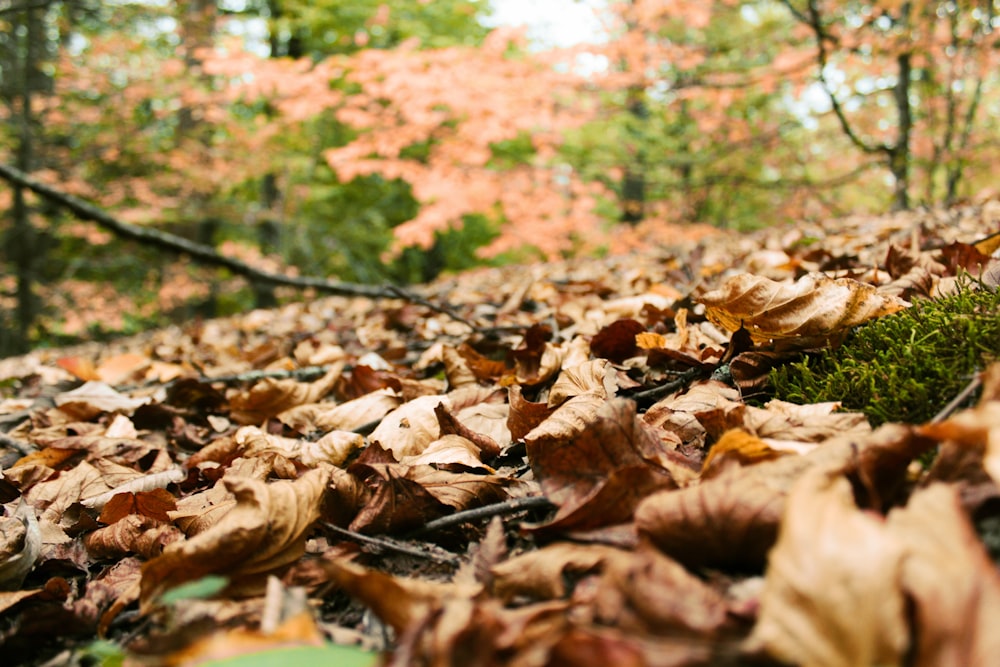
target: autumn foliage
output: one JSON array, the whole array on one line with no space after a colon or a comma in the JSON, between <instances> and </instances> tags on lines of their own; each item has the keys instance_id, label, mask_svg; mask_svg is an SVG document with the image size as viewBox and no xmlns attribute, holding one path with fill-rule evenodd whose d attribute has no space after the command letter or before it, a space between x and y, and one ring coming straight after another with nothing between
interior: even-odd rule
<instances>
[{"instance_id":1,"label":"autumn foliage","mask_svg":"<svg viewBox=\"0 0 1000 667\"><path fill-rule=\"evenodd\" d=\"M900 664L978 663L994 655L1000 600L996 540L998 366L991 362L926 423L889 422L874 429L862 413L843 410L839 400L799 404L767 399L767 369L834 347L850 330L898 317L917 301L942 304L955 289L997 289L997 203L945 213L904 214L687 239L628 256L480 270L432 283L415 301L333 297L158 331L108 345L32 353L0 363L4 383L0 539L0 626L10 664L108 654L132 664L191 664L269 650L347 650L336 659L389 664L573 665Z\"/></svg>"}]
</instances>

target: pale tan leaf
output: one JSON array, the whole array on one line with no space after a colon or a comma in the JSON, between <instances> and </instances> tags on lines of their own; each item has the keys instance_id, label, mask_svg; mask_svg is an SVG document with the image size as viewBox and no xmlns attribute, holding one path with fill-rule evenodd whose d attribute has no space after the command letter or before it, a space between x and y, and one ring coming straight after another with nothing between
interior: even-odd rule
<instances>
[{"instance_id":1,"label":"pale tan leaf","mask_svg":"<svg viewBox=\"0 0 1000 667\"><path fill-rule=\"evenodd\" d=\"M248 457L261 456L268 453L277 453L291 461L297 461L306 467L315 468L321 463L327 463L338 466L345 462L350 455L362 447L364 442L362 435L347 431L332 431L316 441L282 437L267 433L254 426L243 426L234 435L235 442L242 447L242 455Z\"/></svg>"},{"instance_id":2,"label":"pale tan leaf","mask_svg":"<svg viewBox=\"0 0 1000 667\"><path fill-rule=\"evenodd\" d=\"M316 402L329 393L340 377L346 364L342 360L332 365L324 376L312 382L303 382L290 378L285 379L265 378L256 383L247 391L238 392L230 398L231 418L240 424L258 424L265 420L293 407Z\"/></svg>"},{"instance_id":3,"label":"pale tan leaf","mask_svg":"<svg viewBox=\"0 0 1000 667\"><path fill-rule=\"evenodd\" d=\"M183 480L186 476L186 472L179 467L148 475L137 476L101 494L81 499L80 502L84 507L99 509L103 507L111 498L120 493L133 493L165 488L170 484ZM109 481L105 475L105 481Z\"/></svg>"},{"instance_id":4,"label":"pale tan leaf","mask_svg":"<svg viewBox=\"0 0 1000 667\"><path fill-rule=\"evenodd\" d=\"M912 664L921 667L983 665L991 663L1000 652L1000 635L995 631L1000 618L1000 576L984 549L961 505L958 488L940 483L916 491L904 508L894 509L888 516L889 531L902 545L902 587L914 604L916 651Z\"/></svg>"},{"instance_id":5,"label":"pale tan leaf","mask_svg":"<svg viewBox=\"0 0 1000 667\"><path fill-rule=\"evenodd\" d=\"M25 578L38 559L42 545L42 536L34 510L22 497L11 516L0 517L0 590L11 590L20 587Z\"/></svg>"},{"instance_id":6,"label":"pale tan leaf","mask_svg":"<svg viewBox=\"0 0 1000 667\"><path fill-rule=\"evenodd\" d=\"M385 416L369 437L370 441L379 443L382 448L392 452L397 461L407 456L417 456L433 441L439 437L440 433L439 421L433 409L439 405L444 405L446 409L451 407L451 401L446 396L427 396L414 399L400 406Z\"/></svg>"},{"instance_id":7,"label":"pale tan leaf","mask_svg":"<svg viewBox=\"0 0 1000 667\"><path fill-rule=\"evenodd\" d=\"M150 398L132 398L118 392L104 382L90 381L75 389L59 394L54 399L55 404L62 411L81 421L86 421L106 412L122 412L130 415L136 408L149 402Z\"/></svg>"},{"instance_id":8,"label":"pale tan leaf","mask_svg":"<svg viewBox=\"0 0 1000 667\"><path fill-rule=\"evenodd\" d=\"M225 486L236 498L236 505L208 529L182 542L175 542L167 546L162 555L148 562L143 569L141 604L145 610L161 592L180 584L213 573L231 576L265 573L292 562L303 554L306 531L319 516L321 501L330 478L329 471L321 468L308 471L297 480L267 483L243 478L225 479Z\"/></svg>"},{"instance_id":9,"label":"pale tan leaf","mask_svg":"<svg viewBox=\"0 0 1000 667\"><path fill-rule=\"evenodd\" d=\"M315 430L326 431L340 430L351 431L367 424L377 421L401 404L402 400L395 391L388 389L380 389L355 399L337 405L326 403L302 405L285 411L277 416L280 421L300 433L308 433Z\"/></svg>"},{"instance_id":10,"label":"pale tan leaf","mask_svg":"<svg viewBox=\"0 0 1000 667\"><path fill-rule=\"evenodd\" d=\"M873 318L890 314L908 307L908 303L896 297L879 293L874 286L846 278L833 279L821 274L809 274L792 283L781 283L748 274L741 274L731 278L719 289L703 293L697 300L706 305L706 317L730 331L737 331L741 326L747 329L756 342L796 336L815 337L835 335Z\"/></svg>"},{"instance_id":11,"label":"pale tan leaf","mask_svg":"<svg viewBox=\"0 0 1000 667\"><path fill-rule=\"evenodd\" d=\"M470 468L483 468L479 447L470 440L458 435L445 435L440 438L431 442L420 455L413 457L406 457L400 462L410 465L433 465L453 463L457 463Z\"/></svg>"},{"instance_id":12,"label":"pale tan leaf","mask_svg":"<svg viewBox=\"0 0 1000 667\"><path fill-rule=\"evenodd\" d=\"M614 396L617 391L616 372L611 363L604 359L594 359L569 368L564 368L550 389L548 400L549 407L554 407L560 405L570 398L586 393L592 393L606 399Z\"/></svg>"},{"instance_id":13,"label":"pale tan leaf","mask_svg":"<svg viewBox=\"0 0 1000 667\"><path fill-rule=\"evenodd\" d=\"M843 476L820 468L807 473L793 488L781 526L780 537L769 555L759 619L750 642L781 662L826 667L902 664L909 642L904 595L899 585L901 545L890 533L881 517L856 508L850 482Z\"/></svg>"},{"instance_id":14,"label":"pale tan leaf","mask_svg":"<svg viewBox=\"0 0 1000 667\"><path fill-rule=\"evenodd\" d=\"M953 441L967 447L985 447L983 466L995 483L1000 485L1000 401L985 401L973 409L963 411L939 423L932 423L919 427L918 431L923 435L940 440Z\"/></svg>"}]
</instances>

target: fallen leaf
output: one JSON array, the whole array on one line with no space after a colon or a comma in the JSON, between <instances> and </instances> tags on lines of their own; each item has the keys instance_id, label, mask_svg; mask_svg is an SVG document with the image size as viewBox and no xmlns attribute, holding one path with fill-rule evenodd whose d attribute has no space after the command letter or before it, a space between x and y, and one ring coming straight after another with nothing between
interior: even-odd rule
<instances>
[{"instance_id":1,"label":"fallen leaf","mask_svg":"<svg viewBox=\"0 0 1000 667\"><path fill-rule=\"evenodd\" d=\"M662 445L659 436L637 416L635 403L621 398L606 402L598 396L584 395L569 400L541 425L525 436L529 463L546 496L560 508L546 527L564 530L585 530L624 522L630 519L637 504L656 489L676 486L669 472L653 462Z\"/></svg>"},{"instance_id":2,"label":"fallen leaf","mask_svg":"<svg viewBox=\"0 0 1000 667\"><path fill-rule=\"evenodd\" d=\"M749 643L782 663L820 666L901 665L909 645L909 630L906 619L905 598L900 585L901 543L890 534L881 516L857 509L850 483L843 475L823 469L812 470L801 478L790 494L777 543L769 554L759 618Z\"/></svg>"},{"instance_id":3,"label":"fallen leaf","mask_svg":"<svg viewBox=\"0 0 1000 667\"><path fill-rule=\"evenodd\" d=\"M870 319L890 314L908 307L908 303L896 297L880 294L874 286L847 278L833 279L821 274L812 274L802 277L794 283L782 283L748 274L740 274L729 279L718 289L701 294L697 300L706 305L706 317L730 331L745 327L756 342L799 336L810 338L836 335Z\"/></svg>"},{"instance_id":4,"label":"fallen leaf","mask_svg":"<svg viewBox=\"0 0 1000 667\"><path fill-rule=\"evenodd\" d=\"M902 547L901 586L913 606L915 645L911 664L921 667L944 665L988 665L1000 652L1000 636L994 631L1000 619L1000 576L984 549L961 505L958 489L953 485L933 484L915 492L905 507L892 510L887 518L889 531Z\"/></svg>"},{"instance_id":5,"label":"fallen leaf","mask_svg":"<svg viewBox=\"0 0 1000 667\"><path fill-rule=\"evenodd\" d=\"M143 568L141 603L143 611L148 611L160 593L174 586L210 574L220 573L232 576L270 572L297 559L303 552L306 531L319 516L320 503L330 476L324 469L313 469L294 482L283 480L271 483L239 478L225 480L225 487L236 497L236 504L211 527L184 541L168 544L162 555L148 562Z\"/></svg>"}]
</instances>

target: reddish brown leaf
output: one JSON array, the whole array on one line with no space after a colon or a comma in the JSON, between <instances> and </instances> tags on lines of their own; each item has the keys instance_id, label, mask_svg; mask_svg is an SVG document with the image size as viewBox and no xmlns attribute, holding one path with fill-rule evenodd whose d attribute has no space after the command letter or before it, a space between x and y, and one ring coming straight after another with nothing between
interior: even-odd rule
<instances>
[{"instance_id":1,"label":"reddish brown leaf","mask_svg":"<svg viewBox=\"0 0 1000 667\"><path fill-rule=\"evenodd\" d=\"M633 319L628 318L615 321L601 329L591 340L591 350L595 356L607 359L615 363L621 363L626 359L636 355L639 351L636 342L636 335L645 331L645 326Z\"/></svg>"},{"instance_id":2,"label":"reddish brown leaf","mask_svg":"<svg viewBox=\"0 0 1000 667\"><path fill-rule=\"evenodd\" d=\"M662 447L659 437L636 416L634 402L619 399L609 402L580 402L581 396L567 402L544 423L525 437L529 462L547 497L561 507L551 523L561 529L588 529L628 521L639 501L655 489L675 486L669 472L646 458L646 452L655 452Z\"/></svg>"}]
</instances>

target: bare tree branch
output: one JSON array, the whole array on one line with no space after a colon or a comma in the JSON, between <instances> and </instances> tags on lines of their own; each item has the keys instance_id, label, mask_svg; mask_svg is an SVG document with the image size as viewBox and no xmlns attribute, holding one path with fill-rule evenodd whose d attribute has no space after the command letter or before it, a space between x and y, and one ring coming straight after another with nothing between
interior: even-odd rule
<instances>
[{"instance_id":1,"label":"bare tree branch","mask_svg":"<svg viewBox=\"0 0 1000 667\"><path fill-rule=\"evenodd\" d=\"M361 296L373 298L388 298L419 299L396 286L380 286L338 282L316 277L292 277L260 270L237 259L221 255L214 248L162 231L134 225L118 220L97 207L81 199L40 182L12 166L0 163L0 177L15 185L30 189L37 194L66 208L79 218L92 221L119 237L154 246L167 251L188 256L200 263L226 268L235 274L263 283L313 289L323 293L347 296Z\"/></svg>"}]
</instances>

